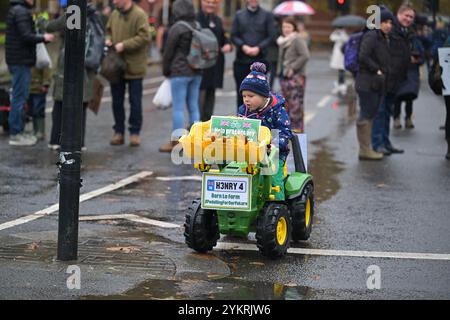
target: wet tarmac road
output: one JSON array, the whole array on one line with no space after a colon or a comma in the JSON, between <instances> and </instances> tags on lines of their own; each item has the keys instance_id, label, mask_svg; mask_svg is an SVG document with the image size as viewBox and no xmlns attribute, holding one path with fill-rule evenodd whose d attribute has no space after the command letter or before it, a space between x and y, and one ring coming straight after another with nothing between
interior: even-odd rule
<instances>
[{"instance_id":1,"label":"wet tarmac road","mask_svg":"<svg viewBox=\"0 0 450 320\"><path fill-rule=\"evenodd\" d=\"M324 256L291 254L279 261L265 260L258 252L217 250L206 256L197 255L185 247L181 228L167 229L124 220L108 220L80 223L80 254L103 257L102 253L89 251L89 241L106 241L100 245L104 253L108 248L134 246L144 253L152 252L167 258L174 267L161 273L153 267L146 272L126 265L116 266L125 257L113 257L95 264L89 259L80 262L84 277L82 290L69 292L65 286L65 264L53 261L57 226L57 214L0 231L0 298L72 298L214 299L450 299L450 261ZM335 75L327 69L327 60L320 56L310 63L307 94L307 111L312 119L307 126L309 145L309 167L315 179L316 216L311 240L292 245L301 248L450 254L450 163L444 159L444 133L437 131L444 118L444 104L424 86L415 108L415 131L393 131L393 142L406 150L405 154L390 157L380 163L360 163L357 159L357 148L354 121L348 118L346 107L337 105L335 96L323 107L316 106L331 90ZM111 135L112 117L109 103L104 103L98 116L88 114L87 152L83 154L83 193L95 190L142 171L153 171L152 175L140 181L80 204L80 216L131 214L180 225L184 222L184 212L192 200L199 196L200 182L195 180L163 181L157 177L190 176L198 174L189 166L175 166L170 163L170 157L157 151L160 144L167 142L171 125L170 110L158 110L152 107L150 94L144 101L144 124L141 148L111 147L108 143ZM0 134L0 224L31 214L58 202L57 187L57 153L48 150L43 143L27 149L12 148L7 145L7 137ZM218 114L232 114L235 110L232 79L228 74L225 89L217 98ZM378 265L381 271L381 290L367 289L367 267ZM222 239L228 242L243 242L239 239ZM24 256L23 261L12 258ZM252 243L252 236L245 242Z\"/></svg>"}]
</instances>

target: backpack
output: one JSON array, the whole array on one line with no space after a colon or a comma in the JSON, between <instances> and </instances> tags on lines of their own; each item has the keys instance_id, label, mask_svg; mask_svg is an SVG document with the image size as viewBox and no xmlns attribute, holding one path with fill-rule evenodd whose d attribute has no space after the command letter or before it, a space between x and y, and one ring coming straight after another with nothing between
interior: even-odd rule
<instances>
[{"instance_id":1,"label":"backpack","mask_svg":"<svg viewBox=\"0 0 450 320\"><path fill-rule=\"evenodd\" d=\"M102 23L100 19L95 13L90 16L88 16L87 21L85 57L85 68L92 71L97 72L101 65L104 55L105 31Z\"/></svg>"},{"instance_id":2,"label":"backpack","mask_svg":"<svg viewBox=\"0 0 450 320\"><path fill-rule=\"evenodd\" d=\"M349 41L345 44L344 49L344 61L345 69L349 71L354 75L358 74L359 68L359 57L358 59L359 54L360 46L364 33L365 32L359 32L350 36Z\"/></svg>"},{"instance_id":3,"label":"backpack","mask_svg":"<svg viewBox=\"0 0 450 320\"><path fill-rule=\"evenodd\" d=\"M187 57L188 62L190 66L194 69L206 69L211 67L215 65L219 54L219 50L217 38L211 30L207 28L201 28L197 22L197 27L196 29L190 26L186 21L180 21L175 24L181 24L185 26L192 31L192 39L190 47L190 51Z\"/></svg>"}]
</instances>

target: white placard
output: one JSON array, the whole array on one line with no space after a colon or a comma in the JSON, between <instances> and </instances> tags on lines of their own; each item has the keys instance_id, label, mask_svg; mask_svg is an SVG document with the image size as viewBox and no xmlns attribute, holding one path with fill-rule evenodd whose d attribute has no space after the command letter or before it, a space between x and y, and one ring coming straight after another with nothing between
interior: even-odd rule
<instances>
[{"instance_id":1,"label":"white placard","mask_svg":"<svg viewBox=\"0 0 450 320\"><path fill-rule=\"evenodd\" d=\"M236 175L238 176L231 175L217 174L203 173L202 190L202 209L229 210L238 210L247 211L251 210L251 175Z\"/></svg>"},{"instance_id":2,"label":"white placard","mask_svg":"<svg viewBox=\"0 0 450 320\"><path fill-rule=\"evenodd\" d=\"M307 173L308 171L308 154L307 145L308 147L307 138L307 134L297 134L298 137L301 150L301 152L303 159L306 171Z\"/></svg>"},{"instance_id":3,"label":"white placard","mask_svg":"<svg viewBox=\"0 0 450 320\"><path fill-rule=\"evenodd\" d=\"M443 70L442 71L443 91L443 95L445 96L449 96L450 94L450 48L440 48L438 49L439 55L439 63Z\"/></svg>"}]
</instances>

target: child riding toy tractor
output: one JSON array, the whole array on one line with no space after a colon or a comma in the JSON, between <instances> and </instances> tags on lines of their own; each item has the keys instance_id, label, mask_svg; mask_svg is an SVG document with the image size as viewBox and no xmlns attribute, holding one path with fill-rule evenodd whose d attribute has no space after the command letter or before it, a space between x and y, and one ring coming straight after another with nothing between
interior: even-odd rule
<instances>
[{"instance_id":1,"label":"child riding toy tractor","mask_svg":"<svg viewBox=\"0 0 450 320\"><path fill-rule=\"evenodd\" d=\"M313 177L306 172L297 135L293 135L291 142L296 171L288 174L286 165L284 169L284 186L273 186L273 175L278 169L278 149L271 145L272 135L269 129L260 125L260 120L255 120L232 117L213 117L210 121L193 124L189 134L179 138L185 159L193 160L194 166L202 172L202 199L194 200L186 215L184 236L187 245L198 252L205 253L213 249L217 244L220 234L245 237L251 232L256 232L257 246L263 255L270 258L277 258L285 255L291 241L308 240L310 236L314 214ZM284 189L284 199L279 201L275 195Z\"/></svg>"}]
</instances>

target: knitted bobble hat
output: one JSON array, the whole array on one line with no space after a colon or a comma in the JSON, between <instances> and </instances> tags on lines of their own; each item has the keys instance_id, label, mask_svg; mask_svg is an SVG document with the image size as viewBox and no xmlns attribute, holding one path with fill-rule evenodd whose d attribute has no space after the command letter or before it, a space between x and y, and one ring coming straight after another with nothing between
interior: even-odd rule
<instances>
[{"instance_id":1,"label":"knitted bobble hat","mask_svg":"<svg viewBox=\"0 0 450 320\"><path fill-rule=\"evenodd\" d=\"M251 72L247 76L242 82L240 88L241 95L243 91L246 90L250 91L267 98L270 97L270 88L266 74L267 70L266 65L260 62L254 62L250 68Z\"/></svg>"}]
</instances>

